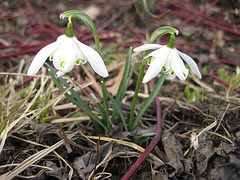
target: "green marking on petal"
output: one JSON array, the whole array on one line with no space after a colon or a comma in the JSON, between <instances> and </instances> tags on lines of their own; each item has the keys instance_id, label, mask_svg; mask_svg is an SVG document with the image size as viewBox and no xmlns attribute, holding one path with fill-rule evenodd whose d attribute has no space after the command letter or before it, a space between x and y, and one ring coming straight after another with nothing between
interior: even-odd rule
<instances>
[{"instance_id":1,"label":"green marking on petal","mask_svg":"<svg viewBox=\"0 0 240 180\"><path fill-rule=\"evenodd\" d=\"M153 60L154 57L151 57L148 62L148 65L150 65Z\"/></svg>"},{"instance_id":2,"label":"green marking on petal","mask_svg":"<svg viewBox=\"0 0 240 180\"><path fill-rule=\"evenodd\" d=\"M60 65L60 67L64 68L65 64L65 61L62 61Z\"/></svg>"},{"instance_id":3,"label":"green marking on petal","mask_svg":"<svg viewBox=\"0 0 240 180\"><path fill-rule=\"evenodd\" d=\"M173 70L170 74L173 76L174 75L174 71Z\"/></svg>"},{"instance_id":4,"label":"green marking on petal","mask_svg":"<svg viewBox=\"0 0 240 180\"><path fill-rule=\"evenodd\" d=\"M53 60L53 56L51 56L50 59L51 62Z\"/></svg>"},{"instance_id":5,"label":"green marking on petal","mask_svg":"<svg viewBox=\"0 0 240 180\"><path fill-rule=\"evenodd\" d=\"M75 62L78 66L80 63L81 59L80 58Z\"/></svg>"},{"instance_id":6,"label":"green marking on petal","mask_svg":"<svg viewBox=\"0 0 240 180\"><path fill-rule=\"evenodd\" d=\"M166 67L164 65L163 68L162 68L164 72L166 71Z\"/></svg>"},{"instance_id":7,"label":"green marking on petal","mask_svg":"<svg viewBox=\"0 0 240 180\"><path fill-rule=\"evenodd\" d=\"M86 61L84 59L80 59L82 63L85 63Z\"/></svg>"},{"instance_id":8,"label":"green marking on petal","mask_svg":"<svg viewBox=\"0 0 240 180\"><path fill-rule=\"evenodd\" d=\"M83 65L86 61L83 59L79 58L75 63L78 65L80 65L80 63L83 63Z\"/></svg>"},{"instance_id":9,"label":"green marking on petal","mask_svg":"<svg viewBox=\"0 0 240 180\"><path fill-rule=\"evenodd\" d=\"M186 73L183 72L184 77L186 77Z\"/></svg>"}]
</instances>

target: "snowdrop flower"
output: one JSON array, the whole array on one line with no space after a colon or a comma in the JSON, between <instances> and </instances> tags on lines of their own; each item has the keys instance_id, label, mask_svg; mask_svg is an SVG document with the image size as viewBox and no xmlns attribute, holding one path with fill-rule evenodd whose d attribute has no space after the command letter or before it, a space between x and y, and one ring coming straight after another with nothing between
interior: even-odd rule
<instances>
[{"instance_id":1,"label":"snowdrop flower","mask_svg":"<svg viewBox=\"0 0 240 180\"><path fill-rule=\"evenodd\" d=\"M76 65L80 65L81 63L86 64L84 63L89 62L94 71L99 75L103 77L107 77L109 75L104 63L103 59L101 57L95 50L88 46L80 42L75 36L69 37L66 35L62 35L58 37L56 41L46 46L39 51L34 58L27 72L27 74L31 76L32 75L36 74L47 59L49 56L49 60L54 62L53 63L54 67L58 70L57 75L59 77L72 70L75 64Z\"/></svg>"},{"instance_id":2,"label":"snowdrop flower","mask_svg":"<svg viewBox=\"0 0 240 180\"><path fill-rule=\"evenodd\" d=\"M148 50L157 49L152 52L143 58L145 58L146 59L150 57L149 63L150 65L144 77L142 83L146 83L152 79L156 76L162 71L162 72L166 73L168 78L175 78L176 76L181 80L186 80L187 77L190 70L186 68L182 60L183 59L189 66L192 71L200 78L202 77L197 65L193 59L189 56L179 51L175 48L170 48L166 45L162 46L163 45L153 44L146 44L141 46L134 49L135 52L139 52Z\"/></svg>"}]
</instances>

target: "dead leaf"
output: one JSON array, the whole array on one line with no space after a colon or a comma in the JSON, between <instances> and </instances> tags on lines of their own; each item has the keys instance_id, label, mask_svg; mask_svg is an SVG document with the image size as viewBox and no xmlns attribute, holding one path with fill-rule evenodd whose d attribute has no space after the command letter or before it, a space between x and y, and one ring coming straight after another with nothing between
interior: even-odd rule
<instances>
[{"instance_id":1,"label":"dead leaf","mask_svg":"<svg viewBox=\"0 0 240 180\"><path fill-rule=\"evenodd\" d=\"M57 165L51 161L46 161L46 166L49 167L53 168L55 170L47 170L46 173L48 176L54 177L60 180L67 180L68 178L67 169L62 167L57 167Z\"/></svg>"},{"instance_id":2,"label":"dead leaf","mask_svg":"<svg viewBox=\"0 0 240 180\"><path fill-rule=\"evenodd\" d=\"M162 139L164 145L164 149L167 157L169 160L170 161L166 163L171 166L175 169L175 171L172 175L176 174L178 176L183 172L184 168L184 167L182 162L184 158L183 159L183 154L182 147L180 147L180 143L177 140L174 135L169 132L165 133L164 132Z\"/></svg>"},{"instance_id":3,"label":"dead leaf","mask_svg":"<svg viewBox=\"0 0 240 180\"><path fill-rule=\"evenodd\" d=\"M121 66L119 69L118 75L110 79L106 82L106 86L108 86L108 88L107 88L110 93L114 96L116 96L119 86L121 82L124 71L124 66Z\"/></svg>"},{"instance_id":4,"label":"dead leaf","mask_svg":"<svg viewBox=\"0 0 240 180\"><path fill-rule=\"evenodd\" d=\"M196 152L197 154L196 156L197 160L196 165L197 169L197 173L199 176L205 172L207 168L209 159L214 155L214 153L213 142L210 140L205 139L201 141L199 141L199 147Z\"/></svg>"},{"instance_id":5,"label":"dead leaf","mask_svg":"<svg viewBox=\"0 0 240 180\"><path fill-rule=\"evenodd\" d=\"M217 168L211 170L210 173L209 178L207 179L212 180L239 180L239 177L237 173L236 174L237 168L236 170L233 166L225 164L225 165L218 166Z\"/></svg>"},{"instance_id":6,"label":"dead leaf","mask_svg":"<svg viewBox=\"0 0 240 180\"><path fill-rule=\"evenodd\" d=\"M74 161L74 167L77 171L80 177L85 180L86 178L87 180L89 176L94 169L95 165L96 157L98 160L97 164L103 160L110 149L112 149L112 146L113 142L111 141L106 143L105 144L100 146L98 154L98 157L97 158L97 153L96 150L93 150L82 156L78 158Z\"/></svg>"}]
</instances>

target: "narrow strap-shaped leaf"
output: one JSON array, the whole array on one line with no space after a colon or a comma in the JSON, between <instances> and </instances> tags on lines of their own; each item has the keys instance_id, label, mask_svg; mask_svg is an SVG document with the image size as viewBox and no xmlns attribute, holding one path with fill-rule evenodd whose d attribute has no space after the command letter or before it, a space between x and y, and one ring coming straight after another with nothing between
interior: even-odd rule
<instances>
[{"instance_id":1,"label":"narrow strap-shaped leaf","mask_svg":"<svg viewBox=\"0 0 240 180\"><path fill-rule=\"evenodd\" d=\"M128 51L128 52L125 65L124 70L124 71L119 87L116 95L115 100L119 105L120 107L121 105L121 98L125 93L124 91L128 85L127 81L130 67L131 63L132 51L132 47L130 47ZM116 123L116 117L115 119L116 111L116 107L113 108L112 117L112 122L115 123Z\"/></svg>"},{"instance_id":2,"label":"narrow strap-shaped leaf","mask_svg":"<svg viewBox=\"0 0 240 180\"><path fill-rule=\"evenodd\" d=\"M123 99L126 92L129 84L132 77L133 72L135 67L136 61L136 56L133 60L133 62L131 70L130 70L128 78L126 84L125 88L122 93L122 96L120 101L122 102L122 98Z\"/></svg>"},{"instance_id":3,"label":"narrow strap-shaped leaf","mask_svg":"<svg viewBox=\"0 0 240 180\"><path fill-rule=\"evenodd\" d=\"M92 113L90 109L77 93L71 87L70 91L75 98L75 99L67 93L65 93L65 96L73 103L78 107L84 111L91 119L95 127L98 131L100 133L102 133L100 126L104 128L106 131L110 131L107 128L99 118L93 113ZM51 70L49 73L51 76L53 80L61 92L65 91L64 90L63 86L61 84L58 80L55 75L55 71L51 66L46 63L47 65ZM59 78L60 82L61 80L67 88L71 86L62 78Z\"/></svg>"},{"instance_id":4,"label":"narrow strap-shaped leaf","mask_svg":"<svg viewBox=\"0 0 240 180\"><path fill-rule=\"evenodd\" d=\"M104 115L106 115L103 107L100 103L95 101L92 97L92 96L87 93L84 89L85 88L83 88L77 83L75 82L77 81L72 80L73 82L74 83L78 86L85 95L97 106L103 119L106 119L106 116Z\"/></svg>"},{"instance_id":5,"label":"narrow strap-shaped leaf","mask_svg":"<svg viewBox=\"0 0 240 180\"><path fill-rule=\"evenodd\" d=\"M106 87L103 87L106 93L110 99L113 103L116 108L117 108L118 114L119 114L123 124L125 131L129 131L128 130L125 118L123 113L120 107L116 101L114 99L111 94L107 91Z\"/></svg>"}]
</instances>

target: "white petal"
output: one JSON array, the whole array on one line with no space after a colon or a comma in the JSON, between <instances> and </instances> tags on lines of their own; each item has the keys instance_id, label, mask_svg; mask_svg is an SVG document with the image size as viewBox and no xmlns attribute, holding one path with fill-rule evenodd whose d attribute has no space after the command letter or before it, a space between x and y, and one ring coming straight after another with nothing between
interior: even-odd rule
<instances>
[{"instance_id":1,"label":"white petal","mask_svg":"<svg viewBox=\"0 0 240 180\"><path fill-rule=\"evenodd\" d=\"M65 73L66 75L66 72L60 71L59 71L56 73L57 77L60 77L64 75Z\"/></svg>"},{"instance_id":2,"label":"white petal","mask_svg":"<svg viewBox=\"0 0 240 180\"><path fill-rule=\"evenodd\" d=\"M75 46L77 46L73 39L74 38L70 38L66 37L60 45L55 51L53 54L53 64L55 68L61 71L64 71L65 73L71 71L74 65L77 58L76 57L76 51L74 47ZM63 63L64 61L64 65L63 67Z\"/></svg>"},{"instance_id":3,"label":"white petal","mask_svg":"<svg viewBox=\"0 0 240 180\"><path fill-rule=\"evenodd\" d=\"M174 74L170 74L168 73L166 78L169 79L174 79L176 76L175 72Z\"/></svg>"},{"instance_id":4,"label":"white petal","mask_svg":"<svg viewBox=\"0 0 240 180\"><path fill-rule=\"evenodd\" d=\"M155 57L155 58L159 56L162 52L163 53L161 49L162 48L155 50L150 53L146 56L144 57L145 59L151 57Z\"/></svg>"},{"instance_id":5,"label":"white petal","mask_svg":"<svg viewBox=\"0 0 240 180\"><path fill-rule=\"evenodd\" d=\"M193 71L201 80L202 76L195 61L189 56L186 54L181 52L176 49L178 53L186 62L189 66L192 71Z\"/></svg>"},{"instance_id":6,"label":"white petal","mask_svg":"<svg viewBox=\"0 0 240 180\"><path fill-rule=\"evenodd\" d=\"M135 52L139 52L153 49L157 49L163 46L159 45L160 44L145 44L143 45L138 47L133 50Z\"/></svg>"},{"instance_id":7,"label":"white petal","mask_svg":"<svg viewBox=\"0 0 240 180\"><path fill-rule=\"evenodd\" d=\"M75 48L77 61L75 62L75 65L80 65L81 63L84 64L88 61L87 60L86 56L85 56L80 48L80 46L78 44L78 40L75 36L73 39L76 44L77 45L73 48ZM78 62L76 62L79 60L80 58L80 61Z\"/></svg>"},{"instance_id":8,"label":"white petal","mask_svg":"<svg viewBox=\"0 0 240 180\"><path fill-rule=\"evenodd\" d=\"M163 65L164 65L167 58L168 54L169 51L166 52L166 49L162 48L160 49L159 50L159 56L156 57L151 63L143 79L142 83L146 83L152 79L156 76L157 76L157 74L161 72Z\"/></svg>"},{"instance_id":9,"label":"white petal","mask_svg":"<svg viewBox=\"0 0 240 180\"><path fill-rule=\"evenodd\" d=\"M59 43L59 42L55 41L57 42L52 43L48 45L43 48L37 53L28 69L27 74L31 76L36 74L47 59L54 50L58 47Z\"/></svg>"},{"instance_id":10,"label":"white petal","mask_svg":"<svg viewBox=\"0 0 240 180\"><path fill-rule=\"evenodd\" d=\"M167 54L166 60L164 64L164 69L163 70L166 74L171 68L170 64L171 58L169 58L171 52L171 48L166 47L168 46L164 46L161 48L163 52Z\"/></svg>"},{"instance_id":11,"label":"white petal","mask_svg":"<svg viewBox=\"0 0 240 180\"><path fill-rule=\"evenodd\" d=\"M64 39L64 36L66 35L62 35L58 37L56 41L46 46L39 51L34 58L29 68L28 69L27 74L31 76L36 74L47 59L58 47Z\"/></svg>"},{"instance_id":12,"label":"white petal","mask_svg":"<svg viewBox=\"0 0 240 180\"><path fill-rule=\"evenodd\" d=\"M52 57L53 57L53 58L52 62L53 60L53 65L56 69L60 70L61 68L61 64L62 60L60 51L56 51Z\"/></svg>"},{"instance_id":13,"label":"white petal","mask_svg":"<svg viewBox=\"0 0 240 180\"><path fill-rule=\"evenodd\" d=\"M79 41L77 41L78 44L83 53L86 57L91 66L95 72L99 75L103 77L105 77L109 76L109 75L103 60L101 57L95 50L88 46L84 44Z\"/></svg>"},{"instance_id":14,"label":"white petal","mask_svg":"<svg viewBox=\"0 0 240 180\"><path fill-rule=\"evenodd\" d=\"M171 50L170 56L172 56L168 58L171 58L171 67L174 72L176 75L181 80L186 80L186 79L188 75L189 71L185 66L182 60L178 54L177 51L173 50Z\"/></svg>"}]
</instances>

